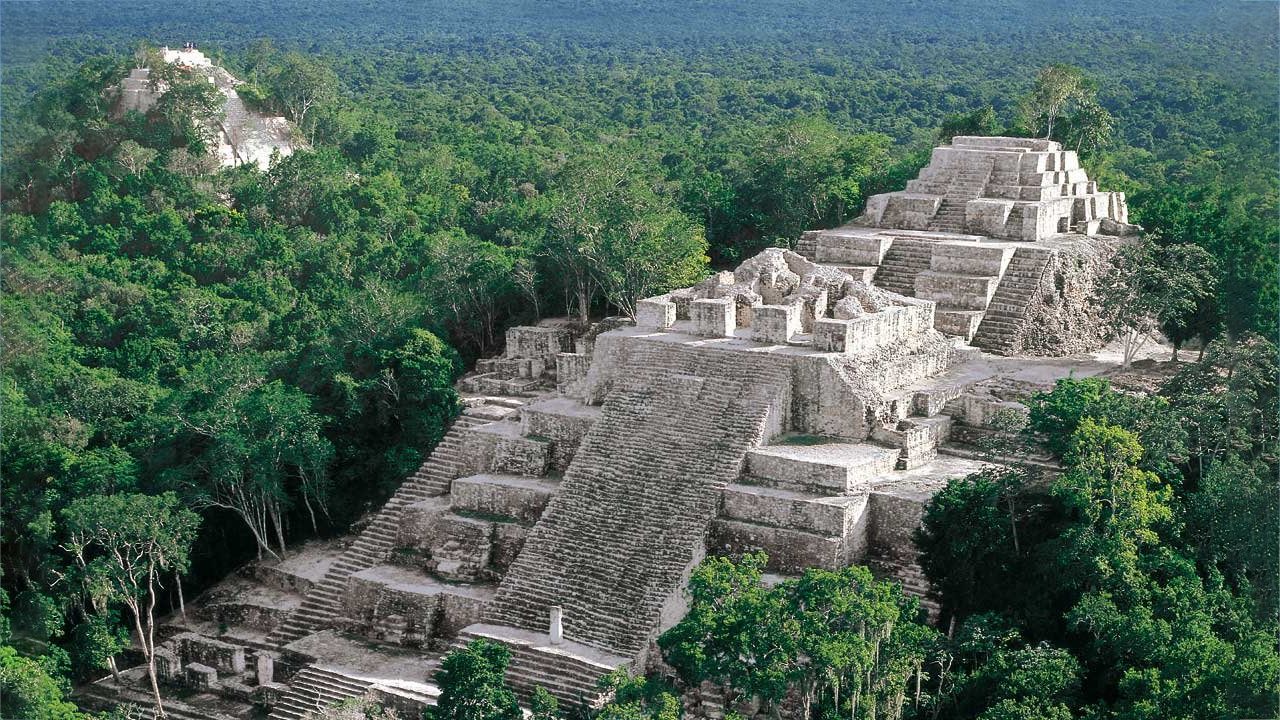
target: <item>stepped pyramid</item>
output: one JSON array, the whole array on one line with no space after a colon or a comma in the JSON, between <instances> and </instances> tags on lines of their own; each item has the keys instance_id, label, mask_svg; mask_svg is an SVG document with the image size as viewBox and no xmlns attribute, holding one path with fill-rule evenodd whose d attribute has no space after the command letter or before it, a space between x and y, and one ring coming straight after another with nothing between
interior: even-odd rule
<instances>
[{"instance_id":1,"label":"stepped pyramid","mask_svg":"<svg viewBox=\"0 0 1280 720\"><path fill-rule=\"evenodd\" d=\"M457 384L464 408L442 441L358 533L334 544L322 561L308 555L251 571L266 588L213 591L190 605L196 623L165 632L162 681L180 687L192 716L244 717L249 702L269 709L272 720L294 720L347 697L367 697L413 717L439 697L432 678L443 654L480 637L511 649L507 680L525 704L540 686L571 708L607 701L598 680L619 667L641 672L659 666L654 640L684 615L688 574L705 555L765 551L777 577L862 563L938 610L912 541L928 499L949 481L997 462L977 441L1008 430L1005 417L1028 412L1022 400L1061 377L1106 373L1108 365L1071 358L1037 361L1029 374L1022 354L1063 355L1096 346L1103 337L1093 318L1092 285L1112 251L1137 229L1125 223L1123 195L1099 192L1057 143L1011 138L956 138L904 192L872 197L866 214L848 226L804 234L797 252L774 248L699 283L638 302L635 320L609 319L586 329L563 319L508 330L503 355L483 360ZM683 688L692 717L720 717L730 699L721 688ZM107 679L92 684L85 705L133 697Z\"/></svg>"},{"instance_id":2,"label":"stepped pyramid","mask_svg":"<svg viewBox=\"0 0 1280 720\"><path fill-rule=\"evenodd\" d=\"M937 302L935 323L938 330L998 354L1065 354L1095 349L1106 339L1091 302L1092 282L1121 237L1135 235L1139 228L1128 224L1124 193L1100 191L1080 166L1075 152L1063 150L1058 142L1038 139L958 136L949 145L935 148L929 164L902 191L871 196L863 215L842 228L805 233L796 250L815 262L844 270L892 292Z\"/></svg>"},{"instance_id":3,"label":"stepped pyramid","mask_svg":"<svg viewBox=\"0 0 1280 720\"><path fill-rule=\"evenodd\" d=\"M235 88L243 83L221 67L216 65L191 43L180 49L161 48L161 55L164 61L176 67L179 72L203 76L223 94L224 100L222 116L210 123L209 129L218 142L213 151L221 166L228 167L250 164L266 170L274 153L284 158L302 144L295 136L294 128L285 117L267 115L248 108ZM146 114L169 88L164 82L153 83L150 68L135 68L114 89L118 95L112 113L118 117L129 111Z\"/></svg>"}]
</instances>

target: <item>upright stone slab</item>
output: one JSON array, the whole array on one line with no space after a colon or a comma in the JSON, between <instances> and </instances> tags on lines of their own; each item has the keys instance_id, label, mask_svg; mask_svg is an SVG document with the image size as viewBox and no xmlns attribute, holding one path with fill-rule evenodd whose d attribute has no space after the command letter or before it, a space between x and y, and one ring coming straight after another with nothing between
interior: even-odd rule
<instances>
[{"instance_id":1,"label":"upright stone slab","mask_svg":"<svg viewBox=\"0 0 1280 720\"><path fill-rule=\"evenodd\" d=\"M218 673L216 669L201 663L188 663L184 669L184 678L187 685L193 689L201 691L207 691L217 687L218 683Z\"/></svg>"},{"instance_id":2,"label":"upright stone slab","mask_svg":"<svg viewBox=\"0 0 1280 720\"><path fill-rule=\"evenodd\" d=\"M272 657L268 654L264 652L260 652L257 656L256 665L256 678L258 686L269 685L273 682L274 676L274 662Z\"/></svg>"},{"instance_id":3,"label":"upright stone slab","mask_svg":"<svg viewBox=\"0 0 1280 720\"><path fill-rule=\"evenodd\" d=\"M178 683L182 677L182 665L179 656L173 651L165 647L157 647L155 651L155 663L157 680L166 683Z\"/></svg>"}]
</instances>

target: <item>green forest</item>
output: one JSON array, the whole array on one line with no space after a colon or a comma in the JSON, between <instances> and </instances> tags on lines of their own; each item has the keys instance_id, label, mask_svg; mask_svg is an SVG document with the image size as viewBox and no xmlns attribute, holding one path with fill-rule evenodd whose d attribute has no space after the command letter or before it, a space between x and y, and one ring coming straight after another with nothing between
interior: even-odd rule
<instances>
[{"instance_id":1,"label":"green forest","mask_svg":"<svg viewBox=\"0 0 1280 720\"><path fill-rule=\"evenodd\" d=\"M53 0L0 7L3 292L0 689L6 717L80 718L65 698L75 683L101 676L144 626L147 598L163 613L251 559L284 555L306 538L335 536L382 503L438 442L459 409L454 383L473 361L501 349L505 328L558 315L586 320L634 312L634 302L857 216L869 194L901 189L938 143L958 134L1045 136L1076 149L1099 187L1127 192L1131 215L1157 246L1203 249L1206 291L1161 324L1187 362L1150 396L1133 396L1097 382L1071 380L1036 398L1023 440L1049 450L1067 471L1046 486L1029 466L955 480L930 504L918 542L943 606L942 624L929 627L899 589L856 568L765 589L759 559L709 561L692 578L690 615L660 640L667 660L686 682L713 679L773 703L800 694L811 718L1276 718L1278 651L1276 348L1280 200L1275 7L1264 3L851 2L397 1L100 3ZM217 169L202 119L217 112L210 87L178 77L153 111L114 116L108 91L156 47L192 41L242 81L245 101L291 118L309 148L259 169ZM608 719L677 718L680 709L656 682L619 676ZM857 607L879 623L874 633L821 624L814 602ZM1048 68L1068 70L1073 90L1057 124L1041 112ZM490 715L454 714L472 720L513 717L505 694ZM150 565L109 560L127 545ZM478 647L475 667L507 662Z\"/></svg>"}]
</instances>

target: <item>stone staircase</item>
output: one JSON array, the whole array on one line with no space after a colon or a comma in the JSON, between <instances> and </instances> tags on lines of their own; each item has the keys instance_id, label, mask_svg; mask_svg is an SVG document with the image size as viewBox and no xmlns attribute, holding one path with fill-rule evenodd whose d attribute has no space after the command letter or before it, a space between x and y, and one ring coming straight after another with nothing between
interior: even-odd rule
<instances>
[{"instance_id":1,"label":"stone staircase","mask_svg":"<svg viewBox=\"0 0 1280 720\"><path fill-rule=\"evenodd\" d=\"M926 241L901 238L894 239L875 274L875 284L886 290L908 296L915 297L915 279L919 273L929 268L933 244Z\"/></svg>"},{"instance_id":2,"label":"stone staircase","mask_svg":"<svg viewBox=\"0 0 1280 720\"><path fill-rule=\"evenodd\" d=\"M900 451L869 443L830 442L814 445L776 444L750 451L741 479L723 489L720 515L713 524L707 546L714 552L734 556L761 549L769 555L769 569L780 572L808 566L836 570L858 560L865 550L868 488L873 480L893 471Z\"/></svg>"},{"instance_id":3,"label":"stone staircase","mask_svg":"<svg viewBox=\"0 0 1280 720\"><path fill-rule=\"evenodd\" d=\"M346 583L351 574L381 564L393 548L401 510L409 504L448 493L450 482L458 476L461 468L459 451L464 434L472 428L487 423L487 419L464 414L456 419L450 429L421 467L404 482L371 523L331 567L321 581L308 593L301 606L267 637L269 642L281 647L324 628L337 616Z\"/></svg>"},{"instance_id":4,"label":"stone staircase","mask_svg":"<svg viewBox=\"0 0 1280 720\"><path fill-rule=\"evenodd\" d=\"M507 682L523 705L529 705L535 688L543 688L553 695L565 707L598 707L607 700L607 693L600 688L600 679L626 662L626 658L612 657L573 643L550 645L545 634L534 633L507 627L480 624L472 626L463 631L454 645L455 649L464 647L469 642L481 639L506 645L511 650L511 659L506 676Z\"/></svg>"},{"instance_id":5,"label":"stone staircase","mask_svg":"<svg viewBox=\"0 0 1280 720\"><path fill-rule=\"evenodd\" d=\"M966 204L970 197L953 197L950 192L943 197L937 212L930 221L928 228L931 231L961 234L966 233Z\"/></svg>"},{"instance_id":6,"label":"stone staircase","mask_svg":"<svg viewBox=\"0 0 1280 720\"><path fill-rule=\"evenodd\" d=\"M289 691L283 694L269 716L270 720L297 720L310 712L320 711L349 699L365 696L371 689L371 683L330 670L311 665L298 672L291 681Z\"/></svg>"},{"instance_id":7,"label":"stone staircase","mask_svg":"<svg viewBox=\"0 0 1280 720\"><path fill-rule=\"evenodd\" d=\"M869 567L877 577L890 579L899 584L905 595L919 599L922 607L928 614L931 619L936 619L940 611L940 604L936 594L922 568L914 559L897 558L884 555L873 555L868 562Z\"/></svg>"},{"instance_id":8,"label":"stone staircase","mask_svg":"<svg viewBox=\"0 0 1280 720\"><path fill-rule=\"evenodd\" d=\"M1052 254L1051 250L1027 247L1018 247L1015 252L1001 280L972 341L973 345L998 353L1011 353L1018 351L1019 331L1024 323L1025 312L1040 284Z\"/></svg>"},{"instance_id":9,"label":"stone staircase","mask_svg":"<svg viewBox=\"0 0 1280 720\"><path fill-rule=\"evenodd\" d=\"M993 168L993 162L989 160L975 167L965 165L957 173L948 187L937 212L930 222L928 230L960 234L967 234L966 219L966 203L981 196L990 178Z\"/></svg>"},{"instance_id":10,"label":"stone staircase","mask_svg":"<svg viewBox=\"0 0 1280 720\"><path fill-rule=\"evenodd\" d=\"M763 439L781 396L789 389L789 362L771 355L711 350L655 341L634 342L598 420L585 436L557 494L529 536L519 557L511 566L485 616L485 623L545 635L551 606L563 607L565 640L622 658L638 658L658 626L661 609L680 589L687 570L700 559L706 532L718 509L719 490L737 478L746 452ZM596 677L563 676L548 691L571 698L573 682L593 686L600 668L584 669ZM518 656L510 674L518 688L527 661Z\"/></svg>"}]
</instances>

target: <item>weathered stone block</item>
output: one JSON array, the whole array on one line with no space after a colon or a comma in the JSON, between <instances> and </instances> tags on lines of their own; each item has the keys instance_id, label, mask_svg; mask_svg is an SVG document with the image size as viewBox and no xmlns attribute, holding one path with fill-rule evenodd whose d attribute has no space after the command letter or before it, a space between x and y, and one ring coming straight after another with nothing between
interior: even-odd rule
<instances>
[{"instance_id":1,"label":"weathered stone block","mask_svg":"<svg viewBox=\"0 0 1280 720\"><path fill-rule=\"evenodd\" d=\"M915 277L915 287L916 297L933 301L950 308L976 310L985 310L995 292L999 278L994 276L972 276L948 274L931 271L922 271Z\"/></svg>"},{"instance_id":2,"label":"weathered stone block","mask_svg":"<svg viewBox=\"0 0 1280 720\"><path fill-rule=\"evenodd\" d=\"M422 574L396 568L382 566L355 573L348 578L342 601L343 629L371 639L392 644L421 644L433 635L440 610L439 594L423 591L438 586Z\"/></svg>"},{"instance_id":3,"label":"weathered stone block","mask_svg":"<svg viewBox=\"0 0 1280 720\"><path fill-rule=\"evenodd\" d=\"M442 497L429 499L406 505L401 511L400 520L396 528L396 547L401 548L409 548L426 551L437 536L439 527L444 517L450 513L450 500Z\"/></svg>"},{"instance_id":4,"label":"weathered stone block","mask_svg":"<svg viewBox=\"0 0 1280 720\"><path fill-rule=\"evenodd\" d=\"M761 305L754 308L751 328L753 341L771 344L785 344L795 335L801 332L801 305Z\"/></svg>"},{"instance_id":5,"label":"weathered stone block","mask_svg":"<svg viewBox=\"0 0 1280 720\"><path fill-rule=\"evenodd\" d=\"M930 270L941 273L948 274L983 276L1000 276L1006 268L1014 252L1012 247L1001 245L966 243L938 243L932 249L930 260Z\"/></svg>"},{"instance_id":6,"label":"weathered stone block","mask_svg":"<svg viewBox=\"0 0 1280 720\"><path fill-rule=\"evenodd\" d=\"M586 405L570 398L553 398L532 403L520 409L521 431L525 436L544 438L550 441L549 470L562 473L567 469L582 439L600 416L600 407Z\"/></svg>"},{"instance_id":7,"label":"weathered stone block","mask_svg":"<svg viewBox=\"0 0 1280 720\"><path fill-rule=\"evenodd\" d=\"M894 306L881 311L846 320L820 319L814 324L814 348L820 351L853 354L868 352L884 346L911 348L919 344L919 340L933 326L934 304L918 302L908 306Z\"/></svg>"},{"instance_id":8,"label":"weathered stone block","mask_svg":"<svg viewBox=\"0 0 1280 720\"><path fill-rule=\"evenodd\" d=\"M849 234L836 231L827 231L817 237L815 252L815 261L821 263L846 264L864 266L875 266L880 264L892 243L892 238Z\"/></svg>"},{"instance_id":9,"label":"weathered stone block","mask_svg":"<svg viewBox=\"0 0 1280 720\"><path fill-rule=\"evenodd\" d=\"M570 385L585 377L590 367L590 355L586 353L566 353L558 354L556 361L556 373L557 389L562 392Z\"/></svg>"},{"instance_id":10,"label":"weathered stone block","mask_svg":"<svg viewBox=\"0 0 1280 720\"><path fill-rule=\"evenodd\" d=\"M665 330L673 325L676 320L676 305L666 296L659 296L637 302L636 311L636 327L643 328Z\"/></svg>"},{"instance_id":11,"label":"weathered stone block","mask_svg":"<svg viewBox=\"0 0 1280 720\"><path fill-rule=\"evenodd\" d=\"M444 579L461 582L473 582L483 579L489 562L492 548L493 522L475 518L468 518L450 515L442 523L430 551L431 558L426 567Z\"/></svg>"},{"instance_id":12,"label":"weathered stone block","mask_svg":"<svg viewBox=\"0 0 1280 720\"><path fill-rule=\"evenodd\" d=\"M692 301L690 308L691 318L694 323L696 333L701 336L710 337L731 337L736 327L736 306L734 300L726 298L724 299L700 299Z\"/></svg>"},{"instance_id":13,"label":"weathered stone block","mask_svg":"<svg viewBox=\"0 0 1280 720\"><path fill-rule=\"evenodd\" d=\"M505 421L481 426L472 430L464 437L461 450L463 475L467 475L494 472L539 476L545 474L550 461L550 449L547 440L522 436L519 424Z\"/></svg>"},{"instance_id":14,"label":"weathered stone block","mask_svg":"<svg viewBox=\"0 0 1280 720\"><path fill-rule=\"evenodd\" d=\"M256 658L256 662L255 673L256 681L259 686L270 685L274 679L274 660L272 656L265 652L259 652Z\"/></svg>"},{"instance_id":15,"label":"weathered stone block","mask_svg":"<svg viewBox=\"0 0 1280 720\"><path fill-rule=\"evenodd\" d=\"M182 633L174 637L180 655L188 666L193 663L211 666L222 672L233 675L243 673L246 668L245 652L243 647L217 640L193 633Z\"/></svg>"},{"instance_id":16,"label":"weathered stone block","mask_svg":"<svg viewBox=\"0 0 1280 720\"><path fill-rule=\"evenodd\" d=\"M913 537L914 531L920 526L924 507L924 500L881 493L871 492L869 506L869 536L868 551L876 555L902 562L914 562L918 554Z\"/></svg>"},{"instance_id":17,"label":"weathered stone block","mask_svg":"<svg viewBox=\"0 0 1280 720\"><path fill-rule=\"evenodd\" d=\"M749 451L746 460L746 473L764 484L785 489L843 494L864 491L868 482L893 470L898 456L898 450L859 443L825 443L813 445L773 445Z\"/></svg>"},{"instance_id":18,"label":"weathered stone block","mask_svg":"<svg viewBox=\"0 0 1280 720\"><path fill-rule=\"evenodd\" d=\"M867 501L865 495L817 497L813 495L761 486L734 484L723 490L721 515L726 518L752 522L763 525L796 529L831 536L844 536L863 516Z\"/></svg>"},{"instance_id":19,"label":"weathered stone block","mask_svg":"<svg viewBox=\"0 0 1280 720\"><path fill-rule=\"evenodd\" d=\"M732 555L737 555L764 550L768 555L768 569L781 572L796 573L811 567L835 570L848 565L853 555L843 538L825 536L794 529L772 527L721 518L713 521L711 531L711 544L722 552Z\"/></svg>"},{"instance_id":20,"label":"weathered stone block","mask_svg":"<svg viewBox=\"0 0 1280 720\"><path fill-rule=\"evenodd\" d=\"M529 326L518 326L507 329L505 356L509 359L538 359L541 363L541 368L553 366L558 353L573 351L573 334L564 328Z\"/></svg>"},{"instance_id":21,"label":"weathered stone block","mask_svg":"<svg viewBox=\"0 0 1280 720\"><path fill-rule=\"evenodd\" d=\"M555 491L555 485L548 481L540 481L513 475L484 474L460 478L453 483L452 496L453 510L495 517L509 518L517 522L531 524L538 519Z\"/></svg>"},{"instance_id":22,"label":"weathered stone block","mask_svg":"<svg viewBox=\"0 0 1280 720\"><path fill-rule=\"evenodd\" d=\"M264 711L269 712L279 704L284 695L289 689L287 685L272 682L274 683L260 685L254 688L251 697L253 704L260 709Z\"/></svg>"},{"instance_id":23,"label":"weathered stone block","mask_svg":"<svg viewBox=\"0 0 1280 720\"><path fill-rule=\"evenodd\" d=\"M182 665L181 660L177 653L168 648L162 646L155 649L155 656L156 676L158 681L166 683L176 683L182 680Z\"/></svg>"},{"instance_id":24,"label":"weathered stone block","mask_svg":"<svg viewBox=\"0 0 1280 720\"><path fill-rule=\"evenodd\" d=\"M509 567L523 547L528 531L527 527L513 523L495 523L490 556L490 565L497 570L503 571Z\"/></svg>"},{"instance_id":25,"label":"weathered stone block","mask_svg":"<svg viewBox=\"0 0 1280 720\"><path fill-rule=\"evenodd\" d=\"M541 439L515 435L500 438L495 446L492 471L532 476L541 476L545 474L550 462L550 447L548 442Z\"/></svg>"},{"instance_id":26,"label":"weathered stone block","mask_svg":"<svg viewBox=\"0 0 1280 720\"><path fill-rule=\"evenodd\" d=\"M212 690L218 686L218 673L216 669L201 663L187 663L184 669L184 680L187 685L195 690L204 691Z\"/></svg>"}]
</instances>

